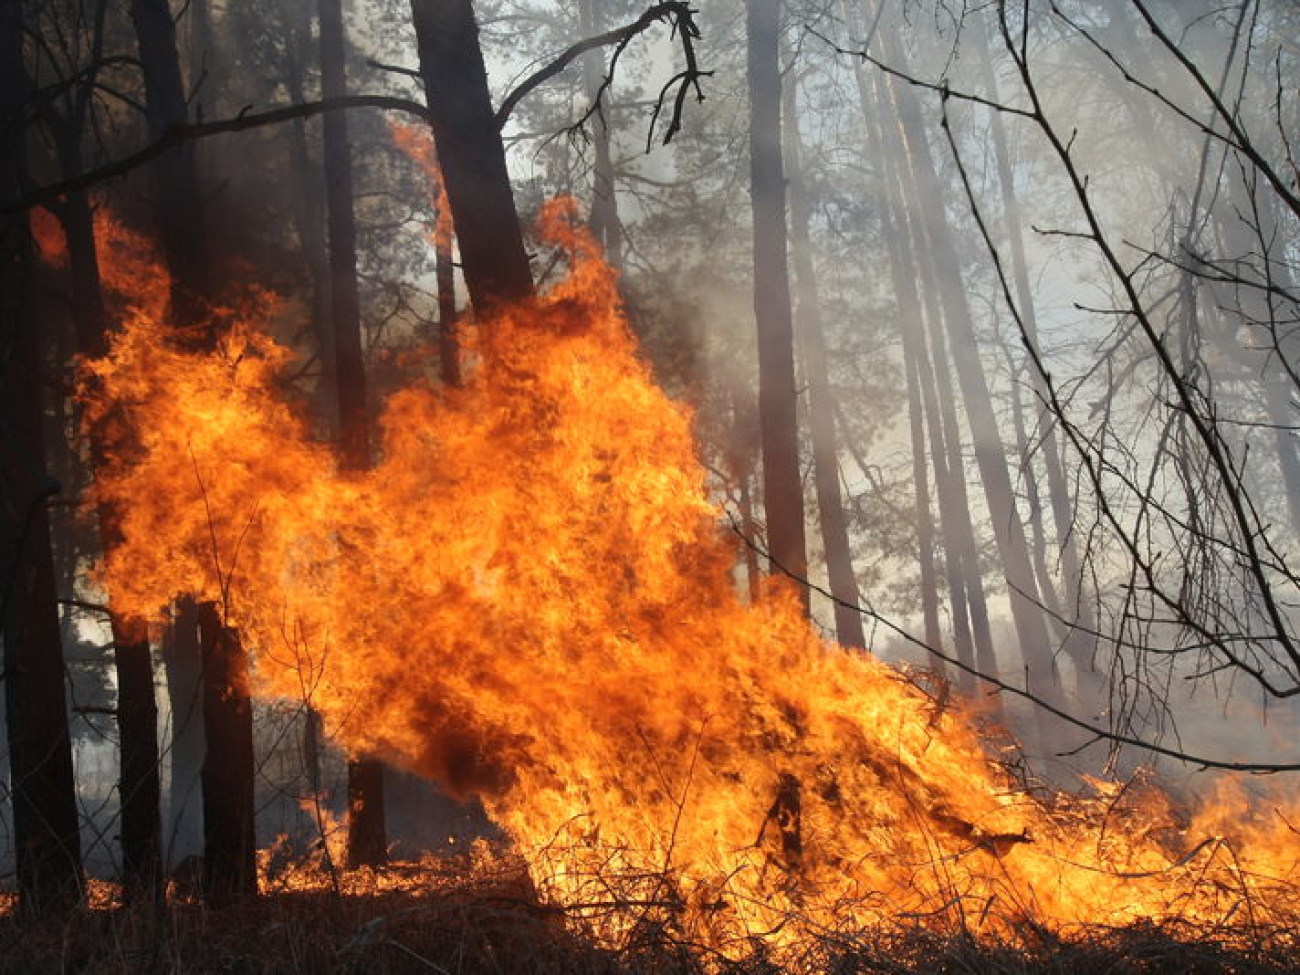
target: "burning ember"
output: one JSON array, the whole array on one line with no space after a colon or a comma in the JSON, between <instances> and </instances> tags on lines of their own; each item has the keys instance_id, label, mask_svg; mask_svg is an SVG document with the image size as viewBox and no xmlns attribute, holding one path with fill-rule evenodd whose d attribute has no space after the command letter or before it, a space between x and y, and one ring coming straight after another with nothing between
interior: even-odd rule
<instances>
[{"instance_id":1,"label":"burning ember","mask_svg":"<svg viewBox=\"0 0 1300 975\"><path fill-rule=\"evenodd\" d=\"M694 454L688 411L656 388L621 315L613 276L561 204L549 208L544 233L570 254L569 274L544 297L479 323L477 365L461 389L415 384L387 401L379 461L370 472L341 471L329 447L314 441L282 390L292 355L264 332L274 302L254 294L207 353L177 343L160 304L166 281L138 243L115 254L114 287L133 298L107 358L83 366L88 415L123 446L94 489L124 512L125 543L99 571L121 610L153 616L182 593L216 602L254 655L254 693L311 702L339 742L434 778L458 795L478 795L530 864L539 890L612 938L642 917L722 949L910 918L938 928L1011 932L1021 925L1123 924L1144 918L1221 925L1265 921L1294 896L1300 841L1281 811L1253 811L1227 791L1184 822L1158 791L1098 786L1094 799L1034 796L1012 784L957 707L940 705L893 668L820 641L779 583L748 606L732 585L733 551Z\"/></svg>"}]
</instances>

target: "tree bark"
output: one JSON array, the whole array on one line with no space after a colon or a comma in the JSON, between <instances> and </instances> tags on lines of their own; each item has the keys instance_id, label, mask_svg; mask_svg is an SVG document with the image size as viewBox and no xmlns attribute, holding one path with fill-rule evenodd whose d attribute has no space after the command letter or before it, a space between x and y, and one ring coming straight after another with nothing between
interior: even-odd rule
<instances>
[{"instance_id":1,"label":"tree bark","mask_svg":"<svg viewBox=\"0 0 1300 975\"><path fill-rule=\"evenodd\" d=\"M463 271L472 304L481 316L495 304L525 299L533 294L532 276L511 189L504 150L492 104L471 0L411 0L421 73L432 118L432 126L460 250Z\"/></svg>"},{"instance_id":2,"label":"tree bark","mask_svg":"<svg viewBox=\"0 0 1300 975\"><path fill-rule=\"evenodd\" d=\"M329 281L324 181L323 172L313 163L309 149L306 119L294 118L291 123L288 140L288 151L291 169L294 174L294 222L311 285L311 319L317 346L319 373L314 392L315 415L326 420L331 440L337 437L334 420L338 411L334 389L337 370L329 308ZM309 39L310 30L305 27L294 34L295 42L286 63L285 82L291 104L304 104L307 100L304 76L307 64L315 58L315 50Z\"/></svg>"},{"instance_id":3,"label":"tree bark","mask_svg":"<svg viewBox=\"0 0 1300 975\"><path fill-rule=\"evenodd\" d=\"M760 436L768 549L774 572L787 573L793 580L806 613L809 603L802 485L800 475L792 312L787 257L786 201L781 142L781 78L779 64L780 0L751 0L747 3L748 85L750 104L750 167L753 222L754 303L758 347Z\"/></svg>"},{"instance_id":4,"label":"tree bark","mask_svg":"<svg viewBox=\"0 0 1300 975\"><path fill-rule=\"evenodd\" d=\"M46 500L60 488L47 474L43 428L43 355L28 300L32 258L27 217L12 215L0 218L0 390L0 408L9 431L0 454L0 594L0 613L4 639L4 676L15 853L22 908L36 915L69 910L81 898L82 866L54 570ZM10 134L0 142L0 213L21 197L25 182L25 141L19 121L29 94L21 43L24 29L21 0L0 0L0 130Z\"/></svg>"},{"instance_id":5,"label":"tree bark","mask_svg":"<svg viewBox=\"0 0 1300 975\"><path fill-rule=\"evenodd\" d=\"M998 676L991 652L992 643L960 458L960 448L946 435L941 403L926 342L924 310L936 329L937 308L922 302L917 290L918 267L909 227L900 207L897 216L891 207L885 207L884 228L889 245L892 282L901 311L905 362L911 366L920 403L920 416L926 424L940 514L940 525L944 541L946 583L952 615L956 655L959 662L994 677ZM885 159L885 169L891 189L897 189L898 172L893 160ZM968 673L958 673L958 685L964 692L974 689ZM988 647L987 659L981 659L980 647ZM917 465L924 472L924 460Z\"/></svg>"}]
</instances>

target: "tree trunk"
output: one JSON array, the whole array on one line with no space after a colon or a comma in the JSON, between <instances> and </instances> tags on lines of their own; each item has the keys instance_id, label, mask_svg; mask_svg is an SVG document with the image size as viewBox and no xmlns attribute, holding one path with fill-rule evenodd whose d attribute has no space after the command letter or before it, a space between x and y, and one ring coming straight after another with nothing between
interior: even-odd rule
<instances>
[{"instance_id":1,"label":"tree trunk","mask_svg":"<svg viewBox=\"0 0 1300 975\"><path fill-rule=\"evenodd\" d=\"M208 603L199 608L200 641L202 650L204 731L208 745L202 768L204 827L203 891L206 902L220 905L257 894L256 843L254 828L254 755L251 704L248 688L247 659L235 633L220 616L216 605Z\"/></svg>"},{"instance_id":2,"label":"tree trunk","mask_svg":"<svg viewBox=\"0 0 1300 975\"><path fill-rule=\"evenodd\" d=\"M1097 620L1086 591L1081 561L1074 533L1074 508L1062 461L1055 420L1050 411L1047 383L1041 373L1031 365L1032 384L1039 407L1037 414L1041 433L1041 448L1060 561L1064 595L1058 601L1045 579L1043 594L1061 610L1056 614L1065 632L1060 646L1075 667L1077 695L1087 714L1095 714L1102 706L1103 688L1095 667ZM1024 242L1023 226L1003 118L996 111L990 121L1000 189L1004 206L1020 318L1026 339L1035 355L1039 353L1038 324ZM986 83L995 102L998 96L990 49L983 21L974 28L978 43L977 60L982 64Z\"/></svg>"},{"instance_id":3,"label":"tree trunk","mask_svg":"<svg viewBox=\"0 0 1300 975\"><path fill-rule=\"evenodd\" d=\"M840 487L840 468L836 442L835 405L829 377L829 368L810 242L810 215L803 177L794 84L785 89L785 152L790 200L790 235L798 301L795 322L803 368L809 388L809 416L814 458L814 480L830 591L835 600L834 615L838 642L844 647L865 648L866 643L859 603L859 591L853 565L846 517Z\"/></svg>"},{"instance_id":4,"label":"tree trunk","mask_svg":"<svg viewBox=\"0 0 1300 975\"><path fill-rule=\"evenodd\" d=\"M419 53L420 69L432 118L434 136L460 250L463 271L472 304L480 316L498 303L524 299L534 294L531 272L514 203L499 126L494 114L471 0L410 0Z\"/></svg>"},{"instance_id":5,"label":"tree trunk","mask_svg":"<svg viewBox=\"0 0 1300 975\"><path fill-rule=\"evenodd\" d=\"M0 0L0 129L9 134L0 143L0 359L0 406L8 431L0 455L0 613L4 639L4 675L14 839L19 890L23 909L35 915L69 910L81 897L82 867L56 590L46 500L60 489L47 475L43 429L43 357L28 298L32 260L27 215L6 214L6 206L22 197L25 181L25 138L17 121L27 105L28 91L22 52L23 20L20 0Z\"/></svg>"},{"instance_id":6,"label":"tree trunk","mask_svg":"<svg viewBox=\"0 0 1300 975\"><path fill-rule=\"evenodd\" d=\"M590 121L593 130L592 141L595 156L593 168L593 192L589 220L589 225L593 235L602 246L605 258L611 267L620 268L622 263L621 231L616 200L608 121L608 105L604 110L597 112ZM586 53L583 58L584 92L589 102L594 102L598 95L604 74L604 54L599 48ZM591 37L601 32L604 20L598 0L578 0L579 25L582 36Z\"/></svg>"},{"instance_id":7,"label":"tree trunk","mask_svg":"<svg viewBox=\"0 0 1300 975\"><path fill-rule=\"evenodd\" d=\"M201 771L207 747L202 712L202 664L199 631L199 608L191 598L176 601L171 621L164 635L162 651L171 715L166 822L166 848L169 864L174 866L187 857L201 853L203 846Z\"/></svg>"},{"instance_id":8,"label":"tree trunk","mask_svg":"<svg viewBox=\"0 0 1300 975\"><path fill-rule=\"evenodd\" d=\"M447 387L458 387L461 382L459 323L455 283L452 243L448 236L440 233L435 242L435 277L438 295L438 309L437 340L439 352L440 378ZM440 206L445 204L445 196L438 201Z\"/></svg>"},{"instance_id":9,"label":"tree trunk","mask_svg":"<svg viewBox=\"0 0 1300 975\"><path fill-rule=\"evenodd\" d=\"M186 141L159 158L155 165L157 219L162 247L172 274L172 312L174 320L183 327L195 330L196 341L207 338L205 309L211 293L204 213L194 143ZM170 128L187 120L186 94L177 47L175 24L168 0L131 0L131 16L136 36L145 89L146 116L151 138L157 140Z\"/></svg>"},{"instance_id":10,"label":"tree trunk","mask_svg":"<svg viewBox=\"0 0 1300 975\"><path fill-rule=\"evenodd\" d=\"M999 677L980 555L967 484L962 435L953 388L942 312L937 297L936 271L932 262L915 259L924 242L918 228L912 225L901 246L909 257L904 266L922 283L920 301L925 310L926 332L933 346L932 355L923 340L918 345L922 390L940 491L949 573L954 575L959 596L953 607L962 605L969 615L975 665L980 674L995 678ZM1000 711L1001 697L995 697L995 707Z\"/></svg>"},{"instance_id":11,"label":"tree trunk","mask_svg":"<svg viewBox=\"0 0 1300 975\"><path fill-rule=\"evenodd\" d=\"M861 65L854 72L868 143L874 147L882 165L886 203L883 213L884 233L888 245L891 279L900 311L905 363L912 359L929 445L939 511L939 531L943 541L945 579L953 625L954 646L958 662L994 678L998 674L970 510L967 500L955 412L947 386L938 386L926 341L928 320L935 335L939 335L940 313L930 288L922 299L917 283L922 274L914 246L915 230L907 216L909 211L897 153L893 152L884 118L888 109L879 82L871 83ZM972 689L966 670L957 674L960 688ZM995 710L1000 707L1000 698L993 696Z\"/></svg>"},{"instance_id":12,"label":"tree trunk","mask_svg":"<svg viewBox=\"0 0 1300 975\"><path fill-rule=\"evenodd\" d=\"M941 207L942 193L914 94L907 87L890 83L918 197L925 202L921 215L932 262L944 271L938 273L939 295L982 481L1007 582L1009 599L1024 665L1027 690L1058 710L1065 706L1055 661L1012 485L987 380L979 358L973 325L957 273L961 264ZM1054 750L1060 727L1040 708L1035 711L1041 746ZM897 43L887 46L889 56L901 62Z\"/></svg>"},{"instance_id":13,"label":"tree trunk","mask_svg":"<svg viewBox=\"0 0 1300 975\"><path fill-rule=\"evenodd\" d=\"M920 370L916 355L909 341L904 347L909 428L911 444L922 608L926 647L942 650L944 643L940 629L935 557L935 528L931 509L926 456L925 421L920 390ZM930 656L930 665L935 672L946 679L948 671L945 662L932 652ZM969 653L969 633L964 615L954 629L961 628L965 639L957 641ZM958 684L965 689L973 686L971 675L964 670L958 672ZM954 600L954 617L958 608Z\"/></svg>"},{"instance_id":14,"label":"tree trunk","mask_svg":"<svg viewBox=\"0 0 1300 975\"><path fill-rule=\"evenodd\" d=\"M330 439L336 439L334 419L337 415L337 402L334 390L337 370L329 308L329 285L328 256L326 240L324 179L320 169L313 163L308 144L306 119L295 119L291 122L288 139L288 149L291 171L295 174L293 218L311 285L311 319L317 346L319 373L314 392L315 414L327 423ZM314 47L310 44L309 29L295 31L284 82L292 105L307 102L304 75L309 59L314 59Z\"/></svg>"},{"instance_id":15,"label":"tree trunk","mask_svg":"<svg viewBox=\"0 0 1300 975\"><path fill-rule=\"evenodd\" d=\"M766 514L768 549L774 573L786 573L794 580L803 607L808 609L807 563L799 453L792 314L787 258L785 186L781 144L781 80L779 64L780 0L751 0L747 3L748 85L750 104L750 165L754 244L754 305L757 331L760 439L763 471L763 501Z\"/></svg>"},{"instance_id":16,"label":"tree trunk","mask_svg":"<svg viewBox=\"0 0 1300 975\"><path fill-rule=\"evenodd\" d=\"M916 289L917 265L907 220L886 207L884 228L889 245L892 284L903 316L902 323L905 364L912 370L920 405L920 417L926 422L944 542L946 581L953 622L954 642L958 662L996 677L996 668L991 661L991 640L969 508L966 503L962 466L952 464L953 452L960 461L960 450L949 452L931 361L926 346L925 322L922 317L923 304ZM974 686L966 670L958 673L958 686L966 692ZM888 160L884 161L889 184L897 184L896 167ZM980 647L986 645L990 648L990 659L980 661ZM913 463L924 473L924 459ZM937 311L927 307L932 323Z\"/></svg>"},{"instance_id":17,"label":"tree trunk","mask_svg":"<svg viewBox=\"0 0 1300 975\"><path fill-rule=\"evenodd\" d=\"M220 901L239 894L256 894L256 876L251 866L256 852L253 831L252 707L248 696L246 652L235 633L223 624L214 605L199 607L206 750L202 774L204 821L204 896ZM157 216L163 252L172 275L171 317L197 348L210 348L216 338L207 308L213 294L201 188L193 145L187 142L161 157L155 165ZM168 128L186 121L186 98L173 18L167 0L132 0L131 11L144 76L147 118L152 138L159 139ZM227 676L238 678L223 688L214 683Z\"/></svg>"},{"instance_id":18,"label":"tree trunk","mask_svg":"<svg viewBox=\"0 0 1300 975\"><path fill-rule=\"evenodd\" d=\"M162 893L159 751L157 733L157 705L153 677L153 664L146 620L110 613L117 687L116 722L119 730L122 878L128 900L157 899ZM72 290L71 304L80 355L88 359L101 358L107 351L106 322L91 208L84 193L69 194L59 209L67 242ZM102 547L106 557L122 543L119 512L114 505L102 503L96 508ZM80 174L79 131L64 132L60 154L65 178ZM101 432L93 431L89 439L92 470L102 470L111 451Z\"/></svg>"},{"instance_id":19,"label":"tree trunk","mask_svg":"<svg viewBox=\"0 0 1300 975\"><path fill-rule=\"evenodd\" d=\"M356 272L356 235L353 186L346 114L334 111L323 117L323 152L326 181L331 322L336 354L336 384L339 413L339 447L342 466L349 471L365 471L370 465L369 419ZM359 757L348 763L348 866L381 866L386 860L387 843L384 810L382 765L373 758ZM342 0L319 0L322 97L339 99L347 94Z\"/></svg>"}]
</instances>

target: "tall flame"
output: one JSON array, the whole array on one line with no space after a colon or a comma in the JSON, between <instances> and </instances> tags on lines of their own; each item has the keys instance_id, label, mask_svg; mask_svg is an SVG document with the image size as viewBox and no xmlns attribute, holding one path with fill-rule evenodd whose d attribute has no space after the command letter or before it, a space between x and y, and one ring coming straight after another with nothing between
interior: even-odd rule
<instances>
[{"instance_id":1,"label":"tall flame","mask_svg":"<svg viewBox=\"0 0 1300 975\"><path fill-rule=\"evenodd\" d=\"M1244 900L1260 918L1294 893L1299 843L1280 812L1251 817L1231 795L1184 823L1155 789L1120 791L1101 785L1096 799L1034 796L1012 784L958 710L931 700L899 671L820 641L779 584L750 606L737 597L730 572L734 557L692 446L689 413L656 388L620 312L614 278L562 203L549 207L543 233L570 253L569 274L545 296L481 323L478 367L461 389L415 385L391 397L382 416L382 461L370 472L341 471L329 449L314 441L280 389L292 357L258 326L256 307L235 318L213 353L182 348L151 301L132 306L107 358L84 365L90 421L123 425L130 448L98 475L95 492L123 510L125 542L100 571L119 608L152 615L180 593L217 602L253 652L257 694L311 700L336 737L357 753L378 754L482 800L529 860L541 889L598 924L611 899L721 948L758 933L772 941L908 916L944 926L1006 930L1024 921L1062 925L1176 918L1202 923L1241 919Z\"/></svg>"}]
</instances>

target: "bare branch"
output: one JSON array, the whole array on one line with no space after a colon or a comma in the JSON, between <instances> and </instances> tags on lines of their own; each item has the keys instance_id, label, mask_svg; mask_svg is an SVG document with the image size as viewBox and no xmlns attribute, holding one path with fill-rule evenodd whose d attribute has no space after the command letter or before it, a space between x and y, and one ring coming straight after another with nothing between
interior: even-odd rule
<instances>
[{"instance_id":1,"label":"bare branch","mask_svg":"<svg viewBox=\"0 0 1300 975\"><path fill-rule=\"evenodd\" d=\"M253 113L246 109L233 118L206 123L177 125L166 130L161 138L133 154L91 170L79 176L36 188L0 211L7 214L26 210L51 203L70 193L87 190L115 178L123 176L184 143L221 134L244 131L335 111L369 108L408 113L428 122L430 118L427 106L410 99L390 96L358 95L316 101Z\"/></svg>"}]
</instances>

